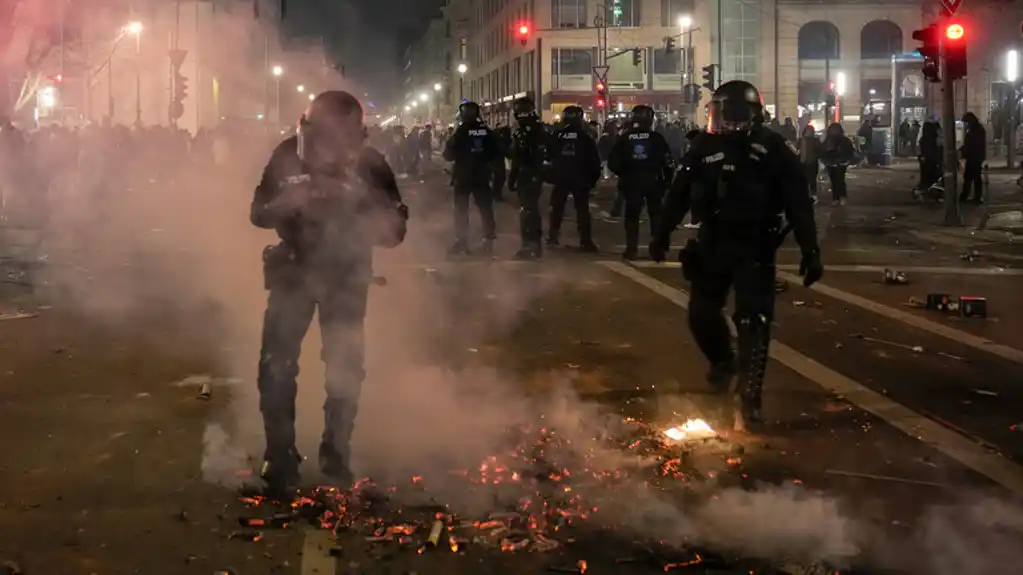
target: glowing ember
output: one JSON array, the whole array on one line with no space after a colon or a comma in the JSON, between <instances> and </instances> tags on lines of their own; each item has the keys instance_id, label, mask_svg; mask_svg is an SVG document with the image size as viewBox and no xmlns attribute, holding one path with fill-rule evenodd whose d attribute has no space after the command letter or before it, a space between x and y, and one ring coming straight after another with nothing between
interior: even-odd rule
<instances>
[{"instance_id":1,"label":"glowing ember","mask_svg":"<svg viewBox=\"0 0 1023 575\"><path fill-rule=\"evenodd\" d=\"M674 441L679 441L695 439L701 439L713 437L716 435L712 428L703 419L692 419L679 426L672 427L664 431L664 435Z\"/></svg>"}]
</instances>

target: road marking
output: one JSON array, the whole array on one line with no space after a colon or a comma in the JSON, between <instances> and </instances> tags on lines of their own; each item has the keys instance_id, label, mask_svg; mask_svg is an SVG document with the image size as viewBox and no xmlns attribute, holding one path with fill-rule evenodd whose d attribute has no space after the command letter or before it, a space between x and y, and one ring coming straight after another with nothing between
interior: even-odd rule
<instances>
[{"instance_id":1,"label":"road marking","mask_svg":"<svg viewBox=\"0 0 1023 575\"><path fill-rule=\"evenodd\" d=\"M894 427L1010 490L1015 493L1023 493L1023 468L999 455L988 450L971 440L835 371L776 340L772 340L770 357L831 393L842 396L844 400L886 421ZM689 298L685 292L658 280L629 265L618 262L600 262L609 270L635 282L672 302L683 309L688 309ZM729 321L730 330L734 333L734 325Z\"/></svg>"},{"instance_id":2,"label":"road marking","mask_svg":"<svg viewBox=\"0 0 1023 575\"><path fill-rule=\"evenodd\" d=\"M821 283L810 286L811 290L888 318L896 320L908 325L968 346L977 350L995 355L1012 362L1023 365L1023 351L927 319ZM802 278L788 273L779 272L777 277L790 283L802 285Z\"/></svg>"},{"instance_id":3,"label":"road marking","mask_svg":"<svg viewBox=\"0 0 1023 575\"><path fill-rule=\"evenodd\" d=\"M881 273L888 269L894 269L901 272L911 273L941 275L986 276L1023 276L1023 270L994 267L983 268L930 266L900 266L896 264L887 266L869 265L826 265L826 271L857 273ZM636 261L631 264L638 268L652 268L675 269L680 267L680 262L667 262L659 263L651 261ZM798 271L799 265L785 265L778 265L777 269L784 271Z\"/></svg>"},{"instance_id":4,"label":"road marking","mask_svg":"<svg viewBox=\"0 0 1023 575\"><path fill-rule=\"evenodd\" d=\"M862 248L825 248L824 253L859 253L882 254L900 253L909 254L929 253L929 250L894 248L882 247ZM778 251L789 252L799 252L801 248L795 247L781 247ZM670 249L677 252L685 247L672 245ZM616 249L624 250L626 245L615 245Z\"/></svg>"},{"instance_id":5,"label":"road marking","mask_svg":"<svg viewBox=\"0 0 1023 575\"><path fill-rule=\"evenodd\" d=\"M334 535L331 531L319 529L310 529L305 532L302 551L301 568L301 575L332 575L336 574L337 559L331 556L329 552L334 545Z\"/></svg>"}]
</instances>

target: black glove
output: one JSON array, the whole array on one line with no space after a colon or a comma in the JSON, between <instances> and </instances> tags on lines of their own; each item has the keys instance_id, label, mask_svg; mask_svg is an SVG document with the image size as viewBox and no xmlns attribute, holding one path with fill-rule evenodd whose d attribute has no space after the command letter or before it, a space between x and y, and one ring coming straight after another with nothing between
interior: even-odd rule
<instances>
[{"instance_id":1,"label":"black glove","mask_svg":"<svg viewBox=\"0 0 1023 575\"><path fill-rule=\"evenodd\" d=\"M824 270L819 251L815 250L803 253L798 274L803 277L803 286L809 287L820 280L823 276Z\"/></svg>"},{"instance_id":2,"label":"black glove","mask_svg":"<svg viewBox=\"0 0 1023 575\"><path fill-rule=\"evenodd\" d=\"M654 262L661 263L665 261L670 248L670 238L661 237L655 236L651 241L648 247L649 255Z\"/></svg>"}]
</instances>

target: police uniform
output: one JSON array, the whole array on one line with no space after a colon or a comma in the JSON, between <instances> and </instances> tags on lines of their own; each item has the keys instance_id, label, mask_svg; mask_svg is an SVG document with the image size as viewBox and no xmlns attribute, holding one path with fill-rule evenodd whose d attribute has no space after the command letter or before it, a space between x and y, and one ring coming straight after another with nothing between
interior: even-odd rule
<instances>
[{"instance_id":1,"label":"police uniform","mask_svg":"<svg viewBox=\"0 0 1023 575\"><path fill-rule=\"evenodd\" d=\"M542 192L544 163L548 136L537 116L535 105L530 98L520 98L513 103L513 110L516 117L517 128L512 137L512 143L510 152L511 162L510 180L518 196L520 207L519 216L520 226L521 248L516 256L521 259L534 259L542 256L542 221L539 204Z\"/></svg>"},{"instance_id":2,"label":"police uniform","mask_svg":"<svg viewBox=\"0 0 1023 575\"><path fill-rule=\"evenodd\" d=\"M500 126L493 130L499 146L499 153L498 158L494 161L493 166L492 185L491 190L494 202L503 202L503 191L508 177L505 161L509 153L512 142L512 132L510 127L506 126Z\"/></svg>"},{"instance_id":3,"label":"police uniform","mask_svg":"<svg viewBox=\"0 0 1023 575\"><path fill-rule=\"evenodd\" d=\"M454 187L454 213L455 243L449 250L450 254L469 253L468 231L469 225L469 201L471 196L479 210L482 226L482 249L486 252L492 251L496 233L494 202L491 188L491 170L494 162L500 155L500 149L496 137L481 119L478 105L472 102L465 102L459 108L461 123L446 143L443 156L446 161L453 162L452 179Z\"/></svg>"},{"instance_id":4,"label":"police uniform","mask_svg":"<svg viewBox=\"0 0 1023 575\"><path fill-rule=\"evenodd\" d=\"M624 193L625 211L624 223L626 235L626 247L622 257L629 259L637 258L639 237L639 219L645 203L652 228L658 218L664 194L669 184L674 167L670 148L663 135L653 130L654 112L649 106L641 105L635 107L632 114L632 127L618 138L609 155L608 168L619 177L619 189Z\"/></svg>"},{"instance_id":5,"label":"police uniform","mask_svg":"<svg viewBox=\"0 0 1023 575\"><path fill-rule=\"evenodd\" d=\"M601 177L601 163L595 140L589 134L587 128L583 123L583 109L577 106L569 106L563 111L564 127L556 132L549 151L551 162L551 181L554 185L550 200L550 219L547 243L552 246L560 244L559 235L568 196L572 195L574 205L581 250L593 252L598 250L592 238L592 227L589 203L590 193Z\"/></svg>"},{"instance_id":6,"label":"police uniform","mask_svg":"<svg viewBox=\"0 0 1023 575\"><path fill-rule=\"evenodd\" d=\"M326 390L324 432L318 453L322 473L341 482L350 480L349 449L364 374L364 346L363 325L372 270L373 249L377 246L394 247L404 240L408 212L402 203L393 172L382 155L373 148L363 147L358 134L341 144L323 136L336 128L360 134L362 113L357 100L346 92L328 91L316 97L296 136L287 139L275 148L251 203L251 222L259 228L274 229L282 240L264 251L264 282L269 294L264 320L258 375L258 388L267 444L261 476L276 495L297 483L299 457L295 443L295 403L301 344L317 308L323 340L323 359L326 364ZM338 127L337 119L358 115L352 126Z\"/></svg>"},{"instance_id":7,"label":"police uniform","mask_svg":"<svg viewBox=\"0 0 1023 575\"><path fill-rule=\"evenodd\" d=\"M823 273L809 188L796 155L779 134L753 126L762 114L762 101L754 86L737 80L722 85L712 97L710 131L695 138L672 185L650 247L651 258L662 262L670 244L671 233L690 209L701 224L695 240L690 240L679 255L685 277L690 283L689 326L698 345L711 364L708 381L717 392L727 392L736 374L737 426L761 422L762 386L767 359L774 305L775 255L781 236L782 213L787 220L803 253L800 271L807 286L819 280ZM729 290L735 288L735 310L733 318L738 333L737 358L731 347L730 334L722 313Z\"/></svg>"}]
</instances>

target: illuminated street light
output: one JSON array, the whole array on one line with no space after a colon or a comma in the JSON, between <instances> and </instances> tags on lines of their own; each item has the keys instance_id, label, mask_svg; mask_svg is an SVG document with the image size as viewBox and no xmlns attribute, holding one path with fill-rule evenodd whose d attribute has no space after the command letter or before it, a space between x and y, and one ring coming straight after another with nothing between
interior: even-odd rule
<instances>
[{"instance_id":1,"label":"illuminated street light","mask_svg":"<svg viewBox=\"0 0 1023 575\"><path fill-rule=\"evenodd\" d=\"M467 72L468 68L466 64L463 63L458 65L457 70L459 73L464 75Z\"/></svg>"},{"instance_id":2,"label":"illuminated street light","mask_svg":"<svg viewBox=\"0 0 1023 575\"><path fill-rule=\"evenodd\" d=\"M417 101L413 101L412 103L411 101L411 105L413 108L417 107L418 103Z\"/></svg>"},{"instance_id":3,"label":"illuminated street light","mask_svg":"<svg viewBox=\"0 0 1023 575\"><path fill-rule=\"evenodd\" d=\"M403 110L407 112L411 110L411 106L406 105Z\"/></svg>"},{"instance_id":4,"label":"illuminated street light","mask_svg":"<svg viewBox=\"0 0 1023 575\"><path fill-rule=\"evenodd\" d=\"M1006 55L1006 68L1005 72L1006 80L1010 82L1016 82L1019 76L1019 53L1015 50L1009 50Z\"/></svg>"},{"instance_id":5,"label":"illuminated street light","mask_svg":"<svg viewBox=\"0 0 1023 575\"><path fill-rule=\"evenodd\" d=\"M133 21L125 26L125 31L130 34L138 36L143 29L142 23L137 21Z\"/></svg>"},{"instance_id":6,"label":"illuminated street light","mask_svg":"<svg viewBox=\"0 0 1023 575\"><path fill-rule=\"evenodd\" d=\"M51 86L40 89L38 98L40 107L48 109L56 107L57 99L57 91Z\"/></svg>"},{"instance_id":7,"label":"illuminated street light","mask_svg":"<svg viewBox=\"0 0 1023 575\"><path fill-rule=\"evenodd\" d=\"M298 85L297 88L296 88L299 93L304 93L305 91L305 86L303 85Z\"/></svg>"},{"instance_id":8,"label":"illuminated street light","mask_svg":"<svg viewBox=\"0 0 1023 575\"><path fill-rule=\"evenodd\" d=\"M271 71L274 77L280 77L283 75L284 71L283 67L279 65L276 65L272 67Z\"/></svg>"},{"instance_id":9,"label":"illuminated street light","mask_svg":"<svg viewBox=\"0 0 1023 575\"><path fill-rule=\"evenodd\" d=\"M315 100L315 94L309 94L308 99L311 101Z\"/></svg>"},{"instance_id":10,"label":"illuminated street light","mask_svg":"<svg viewBox=\"0 0 1023 575\"><path fill-rule=\"evenodd\" d=\"M433 87L434 91L436 91L438 92L442 90L442 84L440 83L435 83Z\"/></svg>"},{"instance_id":11,"label":"illuminated street light","mask_svg":"<svg viewBox=\"0 0 1023 575\"><path fill-rule=\"evenodd\" d=\"M685 15L679 17L678 23L681 29L685 30L691 27L693 22L690 16Z\"/></svg>"},{"instance_id":12,"label":"illuminated street light","mask_svg":"<svg viewBox=\"0 0 1023 575\"><path fill-rule=\"evenodd\" d=\"M429 96L428 94L424 92L425 93L420 94L419 99L420 101L425 102L429 100Z\"/></svg>"}]
</instances>

